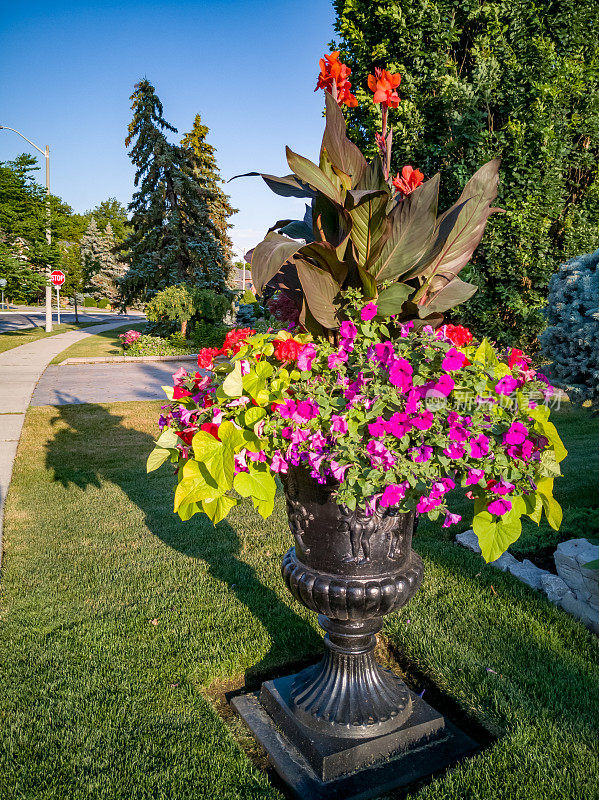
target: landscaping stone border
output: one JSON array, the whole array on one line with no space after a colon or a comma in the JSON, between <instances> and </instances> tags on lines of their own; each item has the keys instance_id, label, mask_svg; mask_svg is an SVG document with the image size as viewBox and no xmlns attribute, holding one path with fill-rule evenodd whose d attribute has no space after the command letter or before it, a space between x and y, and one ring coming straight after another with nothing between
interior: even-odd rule
<instances>
[{"instance_id":1,"label":"landscaping stone border","mask_svg":"<svg viewBox=\"0 0 599 800\"><path fill-rule=\"evenodd\" d=\"M123 363L132 362L139 363L161 361L179 361L188 360L197 361L198 353L191 354L156 356L116 356L94 357L70 357L59 363L58 366L81 364L104 363Z\"/></svg>"},{"instance_id":2,"label":"landscaping stone border","mask_svg":"<svg viewBox=\"0 0 599 800\"><path fill-rule=\"evenodd\" d=\"M558 545L554 555L558 575L539 568L526 558L521 562L510 553L506 552L490 565L503 571L507 571L533 589L545 592L548 600L579 620L595 633L599 635L599 570L587 569L584 565L599 558L599 546L594 544L583 538L569 540ZM464 547L476 553L481 554L477 536L472 529L456 535L455 540Z\"/></svg>"}]
</instances>

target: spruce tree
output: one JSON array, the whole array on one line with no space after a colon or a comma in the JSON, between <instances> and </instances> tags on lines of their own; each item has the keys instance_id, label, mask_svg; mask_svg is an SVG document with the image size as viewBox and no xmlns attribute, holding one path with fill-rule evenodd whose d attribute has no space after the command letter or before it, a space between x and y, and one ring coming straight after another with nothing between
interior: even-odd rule
<instances>
[{"instance_id":1,"label":"spruce tree","mask_svg":"<svg viewBox=\"0 0 599 800\"><path fill-rule=\"evenodd\" d=\"M208 203L214 196L195 179L185 148L168 141L164 132L178 132L163 118L163 106L149 81L145 79L137 83L132 98L133 116L125 143L127 147L133 145L129 155L136 168L135 181L136 191L129 206L133 230L123 245L127 252L129 267L123 282L125 300L146 299L167 286L182 283L200 284L216 290L224 289L225 256L215 227L210 218Z\"/></svg>"},{"instance_id":2,"label":"spruce tree","mask_svg":"<svg viewBox=\"0 0 599 800\"><path fill-rule=\"evenodd\" d=\"M118 301L121 295L121 283L127 271L127 267L118 258L116 254L116 243L110 223L107 224L105 234L100 231L94 217L91 218L87 231L81 241L81 254L87 279L96 299L108 298L113 303Z\"/></svg>"},{"instance_id":3,"label":"spruce tree","mask_svg":"<svg viewBox=\"0 0 599 800\"><path fill-rule=\"evenodd\" d=\"M192 130L183 137L181 144L187 151L194 175L199 184L209 191L213 196L207 201L211 220L218 232L219 239L227 261L227 275L231 270L231 265L233 257L232 242L228 234L229 225L228 218L239 211L231 206L229 197L222 189L222 180L215 156L216 148L205 141L210 129L202 123L199 112L194 119Z\"/></svg>"}]
</instances>

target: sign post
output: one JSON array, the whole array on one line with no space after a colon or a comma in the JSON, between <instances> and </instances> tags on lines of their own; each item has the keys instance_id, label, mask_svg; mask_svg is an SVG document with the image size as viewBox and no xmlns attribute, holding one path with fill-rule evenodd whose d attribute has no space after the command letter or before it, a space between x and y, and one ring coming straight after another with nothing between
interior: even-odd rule
<instances>
[{"instance_id":1,"label":"sign post","mask_svg":"<svg viewBox=\"0 0 599 800\"><path fill-rule=\"evenodd\" d=\"M5 304L4 301L4 288L5 288L7 284L7 280L3 278L1 279L0 280L0 286L2 299L0 308L4 309Z\"/></svg>"},{"instance_id":2,"label":"sign post","mask_svg":"<svg viewBox=\"0 0 599 800\"><path fill-rule=\"evenodd\" d=\"M65 281L66 278L64 273L59 270L54 270L50 275L50 279L52 283L56 288L57 304L57 323L60 324L60 311L59 294L60 288Z\"/></svg>"}]
</instances>

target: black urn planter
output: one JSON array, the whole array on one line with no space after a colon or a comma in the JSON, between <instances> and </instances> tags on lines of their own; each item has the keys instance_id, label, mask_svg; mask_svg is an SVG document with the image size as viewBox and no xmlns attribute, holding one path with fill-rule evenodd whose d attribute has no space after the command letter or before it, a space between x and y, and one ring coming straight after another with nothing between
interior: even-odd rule
<instances>
[{"instance_id":1,"label":"black urn planter","mask_svg":"<svg viewBox=\"0 0 599 800\"><path fill-rule=\"evenodd\" d=\"M404 605L413 597L422 582L424 569L421 559L411 548L415 516L386 509L367 516L363 509L352 511L336 504L331 496L336 486L317 484L303 468L293 468L284 478L289 524L296 543L283 557L282 572L285 583L296 600L319 615L319 625L326 631L323 661L294 675L263 683L259 695L238 696L231 702L266 749L277 771L300 798L330 798L373 797L391 788L404 785L444 767L475 748L475 744L414 693L396 675L377 664L374 655L377 632L381 629L383 617Z\"/></svg>"}]
</instances>

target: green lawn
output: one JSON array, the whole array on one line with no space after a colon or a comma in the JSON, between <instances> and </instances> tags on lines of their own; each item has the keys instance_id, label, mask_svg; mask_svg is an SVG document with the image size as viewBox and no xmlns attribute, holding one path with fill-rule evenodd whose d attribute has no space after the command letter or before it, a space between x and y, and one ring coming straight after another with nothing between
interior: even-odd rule
<instances>
[{"instance_id":1,"label":"green lawn","mask_svg":"<svg viewBox=\"0 0 599 800\"><path fill-rule=\"evenodd\" d=\"M283 798L241 749L251 741L239 721L222 722L211 699L224 687L257 681L265 675L318 653L321 646L315 616L293 602L278 573L281 555L290 543L281 495L273 516L265 522L244 507L216 528L200 517L183 524L171 513L172 481L168 466L147 477L144 472L145 455L150 449L160 402L29 408L6 509L0 644L0 797L43 800L167 800ZM595 800L599 795L598 711L599 707L599 644L596 636L512 577L482 564L480 558L454 545L430 523L419 529L416 546L427 564L423 587L407 608L386 620L386 641L422 680L435 683L461 708L498 737L496 743L410 796L425 800ZM597 481L599 422L577 411L560 413L558 425L571 452L558 493L565 505L592 502Z\"/></svg>"},{"instance_id":2,"label":"green lawn","mask_svg":"<svg viewBox=\"0 0 599 800\"><path fill-rule=\"evenodd\" d=\"M121 327L90 336L72 345L53 359L52 364L59 364L67 358L76 357L102 357L123 355L123 352L119 335L129 330L142 330L145 326L145 320L138 323L130 323Z\"/></svg>"},{"instance_id":3,"label":"green lawn","mask_svg":"<svg viewBox=\"0 0 599 800\"><path fill-rule=\"evenodd\" d=\"M59 324L53 323L53 329L51 333L46 333L44 326L20 330L11 331L0 334L0 353L21 345L36 341L40 339L74 330L79 330L105 323L102 321L95 321L93 322L85 322L78 324Z\"/></svg>"}]
</instances>

